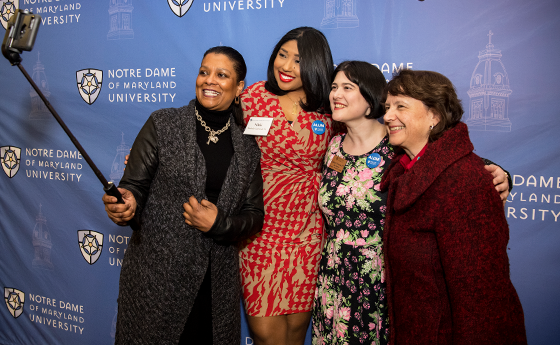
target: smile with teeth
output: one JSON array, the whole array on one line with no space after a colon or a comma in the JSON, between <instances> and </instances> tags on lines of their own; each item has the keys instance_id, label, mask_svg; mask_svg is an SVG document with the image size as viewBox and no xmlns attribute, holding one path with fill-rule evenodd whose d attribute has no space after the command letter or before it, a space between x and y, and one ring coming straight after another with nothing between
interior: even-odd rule
<instances>
[{"instance_id":1,"label":"smile with teeth","mask_svg":"<svg viewBox=\"0 0 560 345\"><path fill-rule=\"evenodd\" d=\"M333 104L335 105L335 109L339 109L347 107L346 106L342 104L337 103Z\"/></svg>"},{"instance_id":2,"label":"smile with teeth","mask_svg":"<svg viewBox=\"0 0 560 345\"><path fill-rule=\"evenodd\" d=\"M405 128L405 126L397 126L395 127L389 127L391 131L395 131L400 130Z\"/></svg>"},{"instance_id":3,"label":"smile with teeth","mask_svg":"<svg viewBox=\"0 0 560 345\"><path fill-rule=\"evenodd\" d=\"M204 95L204 96L213 97L218 96L220 93L216 91L212 90L205 90L203 91Z\"/></svg>"},{"instance_id":4,"label":"smile with teeth","mask_svg":"<svg viewBox=\"0 0 560 345\"><path fill-rule=\"evenodd\" d=\"M290 82L296 78L291 76L290 76L279 71L279 77L282 82L286 82L286 83Z\"/></svg>"}]
</instances>

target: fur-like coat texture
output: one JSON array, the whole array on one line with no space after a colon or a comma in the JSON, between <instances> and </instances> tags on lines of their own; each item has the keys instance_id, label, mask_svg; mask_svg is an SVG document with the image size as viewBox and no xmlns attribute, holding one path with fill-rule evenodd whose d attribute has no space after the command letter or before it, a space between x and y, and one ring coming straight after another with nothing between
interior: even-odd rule
<instances>
[{"instance_id":1,"label":"fur-like coat texture","mask_svg":"<svg viewBox=\"0 0 560 345\"><path fill-rule=\"evenodd\" d=\"M510 281L509 262L506 250L509 239L509 231L502 202L494 188L491 175L485 170L481 159L473 153L473 146L469 139L467 125L460 123L434 142L429 144L424 154L409 171L405 172L397 157L384 175L381 190L389 190L387 215L384 237L388 302L389 306L390 344L396 345L419 344L459 345L504 344L526 344L523 310L515 289Z\"/></svg>"},{"instance_id":2,"label":"fur-like coat texture","mask_svg":"<svg viewBox=\"0 0 560 345\"><path fill-rule=\"evenodd\" d=\"M131 153L129 163L119 187L128 189L134 194L138 204L136 216L141 227L134 231L123 261L119 288L116 344L177 344L209 264L211 268L213 333L213 343L227 345L240 343L240 284L238 254L235 242L217 240L211 237L214 230L220 239L226 238L223 229L215 229L206 234L184 223L182 204L193 194L199 201L205 197L206 169L204 159L196 140L196 122L193 100L189 105L181 108L162 109L153 113L136 140ZM253 137L244 135L231 116L231 130L221 135L231 135L234 148L234 153L217 204L219 214L216 222L238 233L232 235L232 240L239 240L239 236L249 237L261 228L264 215L262 200L262 179L259 166L260 152ZM258 196L258 207L249 209L249 215L240 218L239 213L246 209L248 195L253 188ZM157 139L157 147L153 147L153 138ZM153 165L150 161L157 161L157 170ZM134 151L143 146L142 152ZM144 193L148 185L150 192Z\"/></svg>"}]
</instances>

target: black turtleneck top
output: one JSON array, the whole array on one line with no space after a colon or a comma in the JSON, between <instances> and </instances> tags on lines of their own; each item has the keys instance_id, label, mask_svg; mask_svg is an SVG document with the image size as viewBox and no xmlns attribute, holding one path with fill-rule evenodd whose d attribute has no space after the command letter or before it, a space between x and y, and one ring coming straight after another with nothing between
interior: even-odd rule
<instances>
[{"instance_id":1,"label":"black turtleneck top","mask_svg":"<svg viewBox=\"0 0 560 345\"><path fill-rule=\"evenodd\" d=\"M216 204L234 152L230 129L229 128L218 136L218 143L208 142L209 133L202 125L198 118L196 128L197 142L201 150L204 157L207 171L207 177L205 191L209 201ZM208 127L215 131L222 129L230 118L232 111L232 106L226 110L222 111L217 111L209 110L204 107L196 100L195 107L198 112ZM230 127L236 125L232 120Z\"/></svg>"}]
</instances>

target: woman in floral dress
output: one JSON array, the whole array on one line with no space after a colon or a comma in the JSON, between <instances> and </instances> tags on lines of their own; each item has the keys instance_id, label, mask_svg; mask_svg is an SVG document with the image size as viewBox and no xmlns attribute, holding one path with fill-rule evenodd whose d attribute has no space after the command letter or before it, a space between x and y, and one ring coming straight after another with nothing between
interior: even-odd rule
<instances>
[{"instance_id":1,"label":"woman in floral dress","mask_svg":"<svg viewBox=\"0 0 560 345\"><path fill-rule=\"evenodd\" d=\"M346 125L348 133L335 136L331 141L324 160L323 173L319 194L319 203L326 220L326 232L313 311L313 344L387 344L388 337L387 310L382 248L382 234L386 204L385 194L379 192L379 185L384 169L388 166L393 155L393 147L389 144L385 127L376 120L384 114L380 99L386 83L383 75L376 67L362 61L345 61L335 69L330 98L333 119Z\"/></svg>"},{"instance_id":2,"label":"woman in floral dress","mask_svg":"<svg viewBox=\"0 0 560 345\"><path fill-rule=\"evenodd\" d=\"M313 322L313 345L342 344L387 344L389 338L388 315L382 239L386 207L386 193L381 193L379 186L383 174L394 156L394 150L389 142L386 127L376 120L385 114L381 98L386 82L382 73L371 64L359 61L347 61L340 64L333 73L330 100L333 120L344 123L348 133L337 135L331 140L324 159L319 195L319 204L326 221L325 241L320 262L317 286L312 314ZM495 177L493 182L502 199L506 199L509 192L508 174L503 169L486 159L486 168Z\"/></svg>"}]
</instances>

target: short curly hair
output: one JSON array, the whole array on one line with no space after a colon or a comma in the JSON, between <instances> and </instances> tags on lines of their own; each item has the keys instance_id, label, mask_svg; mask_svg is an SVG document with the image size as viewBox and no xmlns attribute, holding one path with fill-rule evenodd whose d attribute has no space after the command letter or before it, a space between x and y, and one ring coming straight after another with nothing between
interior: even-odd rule
<instances>
[{"instance_id":1,"label":"short curly hair","mask_svg":"<svg viewBox=\"0 0 560 345\"><path fill-rule=\"evenodd\" d=\"M449 79L443 75L439 73L431 71L411 70L400 70L387 85L384 91L382 102L385 103L388 94L395 96L400 95L407 96L422 101L426 106L439 115L440 121L430 132L428 141L432 142L441 137L445 131L453 127L460 122L464 113L460 99L458 99L455 87Z\"/></svg>"}]
</instances>

